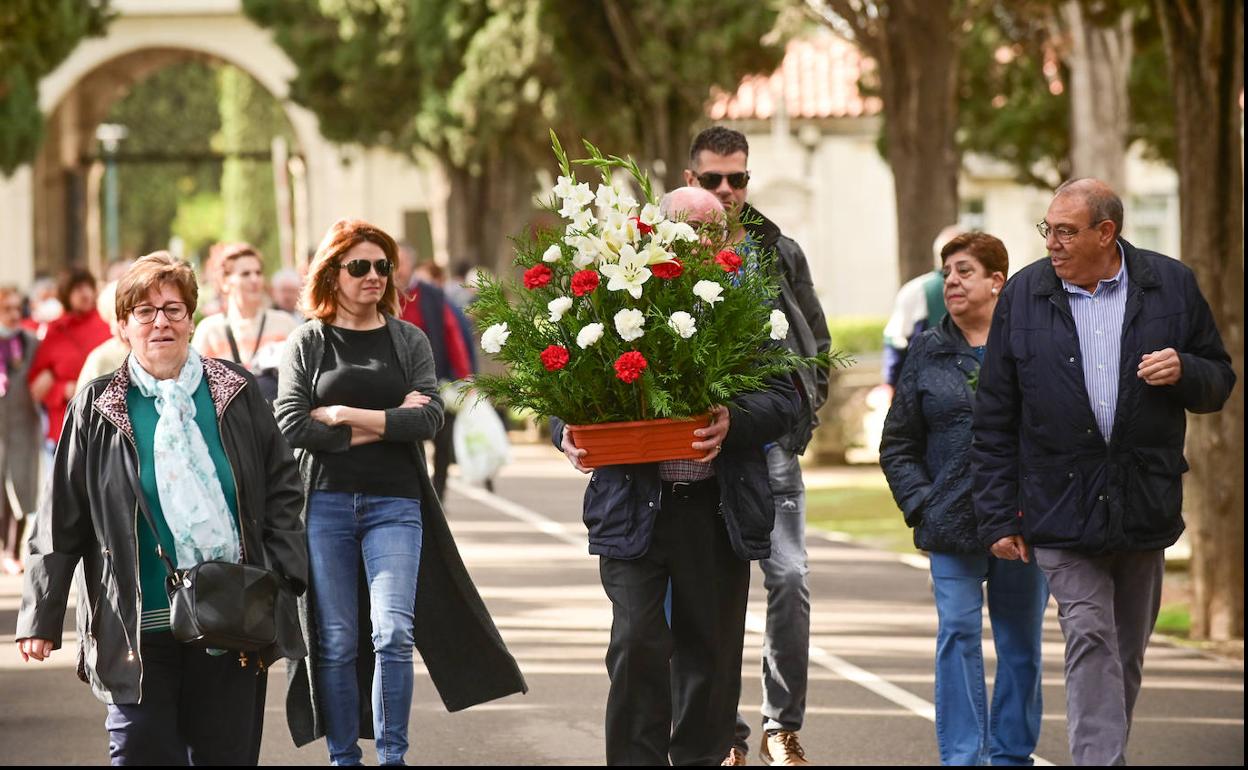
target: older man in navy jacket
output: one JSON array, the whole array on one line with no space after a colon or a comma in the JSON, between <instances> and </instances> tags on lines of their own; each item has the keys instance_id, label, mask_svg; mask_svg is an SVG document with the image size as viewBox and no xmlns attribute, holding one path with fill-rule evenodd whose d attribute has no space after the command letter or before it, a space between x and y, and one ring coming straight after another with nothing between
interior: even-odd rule
<instances>
[{"instance_id":1,"label":"older man in navy jacket","mask_svg":"<svg viewBox=\"0 0 1248 770\"><path fill-rule=\"evenodd\" d=\"M1170 257L1136 248L1120 237L1124 208L1115 192L1099 180L1081 179L1060 186L1039 227L1050 256L1023 269L1005 287L993 319L976 402L973 459L977 467L974 495L981 539L999 558L1035 559L1048 578L1065 638L1068 735L1075 764L1122 764L1142 670L1144 652L1159 610L1165 548L1176 542L1184 527L1181 515L1185 411L1204 413L1220 410L1236 380L1209 308L1190 269Z\"/></svg>"},{"instance_id":2,"label":"older man in navy jacket","mask_svg":"<svg viewBox=\"0 0 1248 770\"><path fill-rule=\"evenodd\" d=\"M794 384L788 378L773 378L764 391L744 394L712 410L712 421L692 447L707 453L701 460L594 468L584 497L584 519L589 531L589 551L600 556L600 578L614 609L607 663L611 683L606 712L606 761L614 765L719 764L732 744L739 690L750 561L769 556L774 513L764 447L793 429L800 402ZM552 419L553 441L579 470L591 472L580 463L584 454L565 434L563 421ZM670 629L664 615L664 600L670 580L674 620ZM666 480L688 477L689 464L707 468L700 481Z\"/></svg>"}]
</instances>

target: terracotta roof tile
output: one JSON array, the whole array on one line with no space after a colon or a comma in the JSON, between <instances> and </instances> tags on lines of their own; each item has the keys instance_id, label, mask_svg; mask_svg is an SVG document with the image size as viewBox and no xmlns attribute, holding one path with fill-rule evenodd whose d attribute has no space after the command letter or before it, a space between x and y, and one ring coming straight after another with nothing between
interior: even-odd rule
<instances>
[{"instance_id":1,"label":"terracotta roof tile","mask_svg":"<svg viewBox=\"0 0 1248 770\"><path fill-rule=\"evenodd\" d=\"M874 97L863 98L858 91L857 82L861 72L871 66L871 60L863 58L855 46L836 35L826 33L789 42L779 68L770 75L752 75L744 78L733 95L715 88L707 114L713 120L768 119L775 114L782 100L790 118L854 117L877 114L881 108L880 100Z\"/></svg>"}]
</instances>

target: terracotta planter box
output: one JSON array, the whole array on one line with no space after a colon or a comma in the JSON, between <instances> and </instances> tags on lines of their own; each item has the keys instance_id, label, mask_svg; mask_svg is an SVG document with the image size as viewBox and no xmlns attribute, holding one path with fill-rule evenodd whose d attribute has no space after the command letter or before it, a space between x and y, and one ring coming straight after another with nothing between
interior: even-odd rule
<instances>
[{"instance_id":1,"label":"terracotta planter box","mask_svg":"<svg viewBox=\"0 0 1248 770\"><path fill-rule=\"evenodd\" d=\"M649 463L677 459L697 459L707 454L691 448L691 444L700 439L693 434L693 430L710 425L710 414L704 414L693 418L677 419L663 419L567 426L574 444L579 448L588 450L582 461L586 467L602 467L610 465Z\"/></svg>"}]
</instances>

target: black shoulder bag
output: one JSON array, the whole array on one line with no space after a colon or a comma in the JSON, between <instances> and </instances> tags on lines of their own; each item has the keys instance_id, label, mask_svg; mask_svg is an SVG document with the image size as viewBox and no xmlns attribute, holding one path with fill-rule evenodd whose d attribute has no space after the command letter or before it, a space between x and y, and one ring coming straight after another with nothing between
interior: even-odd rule
<instances>
[{"instance_id":1,"label":"black shoulder bag","mask_svg":"<svg viewBox=\"0 0 1248 770\"><path fill-rule=\"evenodd\" d=\"M265 400L271 405L276 399L278 391L278 369L268 368L255 374L257 383ZM249 368L251 367L242 361L239 349L231 327L227 318L225 332L234 362ZM256 342L253 352L253 361L260 347L267 317L267 310L262 310L260 322L256 337Z\"/></svg>"},{"instance_id":2,"label":"black shoulder bag","mask_svg":"<svg viewBox=\"0 0 1248 770\"><path fill-rule=\"evenodd\" d=\"M146 505L139 505L156 539L156 551L167 571L166 585L170 606L170 624L174 638L179 642L200 648L224 649L242 652L256 652L272 646L277 640L277 616L280 594L286 590L284 581L277 573L257 565L216 560L203 562L184 570L177 569L160 544L159 532Z\"/></svg>"}]
</instances>

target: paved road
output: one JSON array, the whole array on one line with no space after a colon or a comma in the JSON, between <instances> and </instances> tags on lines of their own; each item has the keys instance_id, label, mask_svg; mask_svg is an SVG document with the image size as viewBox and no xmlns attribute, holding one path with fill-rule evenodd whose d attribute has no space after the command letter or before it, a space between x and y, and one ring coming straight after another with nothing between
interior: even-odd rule
<instances>
[{"instance_id":1,"label":"paved road","mask_svg":"<svg viewBox=\"0 0 1248 770\"><path fill-rule=\"evenodd\" d=\"M531 449L497 483L498 496L454 486L448 500L452 525L469 568L530 685L531 692L456 714L446 714L426 676L418 676L412 720L412 764L559 765L602 764L602 722L607 683L603 661L611 612L597 580L597 560L587 555L579 511L585 480L555 457ZM810 539L814 648L807 724L802 734L810 758L820 764L936 764L931 703L935 616L924 571L892 555L814 534ZM1244 765L1243 665L1156 643L1149 651L1129 759L1138 764ZM72 644L43 665L21 665L11 643L20 586L13 578L0 578L0 764L102 764L108 760L102 708L73 675ZM1040 761L1067 765L1060 634L1051 609L1045 637L1045 720L1037 755ZM296 750L285 729L283 707L284 672L272 673L262 761L266 764L324 764L323 741ZM762 592L756 572L745 652L743 706L757 708Z\"/></svg>"}]
</instances>

